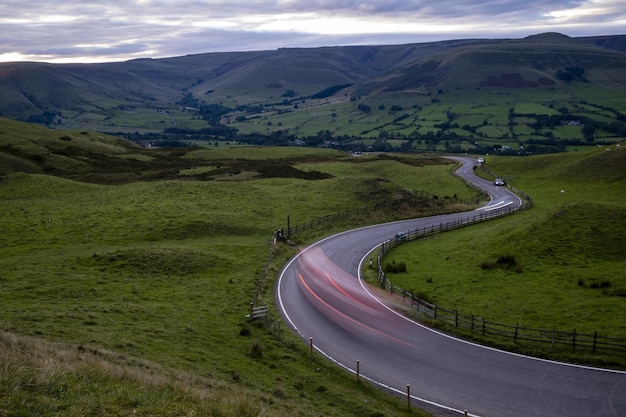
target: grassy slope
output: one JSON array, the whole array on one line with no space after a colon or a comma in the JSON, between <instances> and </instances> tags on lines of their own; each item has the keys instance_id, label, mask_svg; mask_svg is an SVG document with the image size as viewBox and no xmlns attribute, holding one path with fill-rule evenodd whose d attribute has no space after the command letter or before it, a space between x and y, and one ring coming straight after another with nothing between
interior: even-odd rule
<instances>
[{"instance_id":1,"label":"grassy slope","mask_svg":"<svg viewBox=\"0 0 626 417\"><path fill-rule=\"evenodd\" d=\"M533 209L508 218L448 233L426 240L403 245L386 256L385 262L406 262L409 273L392 275L391 280L402 287L423 292L440 305L495 322L546 329L555 328L590 333L597 331L602 335L626 338L626 324L622 313L626 305L626 283L623 239L626 234L626 200L623 192L626 181L626 148L613 146L609 150L601 149L557 155L522 158L487 158L487 165L533 197L535 204ZM483 270L482 263L494 263L502 255L514 256L519 267L512 270Z\"/></svg>"},{"instance_id":2,"label":"grassy slope","mask_svg":"<svg viewBox=\"0 0 626 417\"><path fill-rule=\"evenodd\" d=\"M451 164L436 165L428 158L422 168L419 159L355 158L332 152L281 148L212 148L189 152L171 152L168 160L162 151L148 152L115 140L87 134L53 131L5 121L0 128L11 141L10 154L0 153L2 158L29 162L29 172L4 173L0 186L0 303L3 307L0 349L0 413L78 415L142 414L283 415L405 415L403 404L351 379L320 359L310 363L305 345L293 335L284 333L280 341L244 319L267 255L272 231L285 224L287 214L295 223L342 209L358 207L410 187L470 199L476 196L449 175ZM290 161L303 172L314 170L331 172L335 177L317 181L293 178L262 178L236 182L237 174L215 175L220 181L198 181L188 171L208 171L245 161L249 156L247 170L267 161L275 165ZM143 181L142 166L156 171L155 160L172 180ZM421 171L430 179L438 168L442 181L420 184ZM271 303L271 283L266 284L264 300ZM91 179L92 183L74 181L78 175ZM104 160L118 173L106 173ZM45 175L56 171L68 178ZM278 259L286 260L286 251Z\"/></svg>"},{"instance_id":3,"label":"grassy slope","mask_svg":"<svg viewBox=\"0 0 626 417\"><path fill-rule=\"evenodd\" d=\"M592 44L592 40L570 39L564 36L551 37L542 35L518 40L463 40L408 45L320 48L298 48L253 52L205 54L154 60L143 59L120 63L83 65L57 65L29 63L7 63L0 66L0 105L3 114L23 118L56 109L62 112L62 126L111 132L160 132L169 127L198 128L207 126L193 111L181 111L178 103L186 92L192 92L200 103L218 103L232 107L242 104L270 104L259 114L247 114L248 122L231 122L243 132L263 132L287 129L299 135L313 135L323 129L335 133L375 138L383 131L396 135L408 135L416 129L422 133L441 131L432 125L442 121L430 115L445 115L447 110L466 116L456 105L471 103L480 106L499 106L504 111L523 103L541 103L554 109L568 107L574 116L583 114L576 106L582 100L624 111L624 49L607 49ZM511 142L535 140L538 136L518 128L526 126L519 119L517 129L509 129L506 112L502 120L498 111L486 113L478 122L468 124L474 128L485 122L493 125L479 131L488 140L504 140L508 132ZM480 87L480 83L491 77L498 77L517 72L524 80L534 82L541 78L554 80L557 84L523 88ZM298 107L275 105L284 100L283 93L292 89L301 98L338 84L355 84L332 97L298 103ZM566 83L558 81L556 73L568 66L585 67L584 80ZM583 138L581 127L564 132L542 129L542 134L552 133L557 138ZM473 141L483 137L463 128L465 122L461 121L454 132ZM355 108L360 103L371 105L373 112L367 115ZM601 110L595 108L587 115L599 121ZM404 110L391 115L389 109L393 104L402 106ZM392 121L405 112L411 116L398 124ZM432 108L426 112L414 110L413 105ZM376 110L383 102L387 106L384 112ZM596 137L600 139L608 134L597 131ZM360 101L350 102L350 97L361 97ZM613 42L623 42L622 37L615 37ZM615 120L616 114L610 113L610 120ZM156 109L168 110L167 115ZM231 116L233 121L241 114Z\"/></svg>"}]
</instances>

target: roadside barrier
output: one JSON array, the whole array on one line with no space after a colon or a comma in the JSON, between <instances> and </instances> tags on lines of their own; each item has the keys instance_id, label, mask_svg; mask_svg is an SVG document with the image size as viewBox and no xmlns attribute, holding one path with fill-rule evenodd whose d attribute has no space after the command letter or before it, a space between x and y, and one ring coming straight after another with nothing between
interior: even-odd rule
<instances>
[{"instance_id":1,"label":"roadside barrier","mask_svg":"<svg viewBox=\"0 0 626 417\"><path fill-rule=\"evenodd\" d=\"M455 197L445 196L441 196L427 192L421 191L416 191L410 193L408 198L397 199L395 200L390 199L358 208L345 210L324 216L315 218L309 221L292 226L288 223L287 228L287 238L298 233L340 220L346 219L376 211L396 207L400 204L404 203L415 204L420 201L427 200L449 200L468 205L476 205L479 201L466 201L460 200Z\"/></svg>"},{"instance_id":2,"label":"roadside barrier","mask_svg":"<svg viewBox=\"0 0 626 417\"><path fill-rule=\"evenodd\" d=\"M274 232L266 261L265 266L258 280L256 289L251 304L251 309L256 307L269 271L274 255L277 240L286 240L296 234L337 221L385 209L398 207L402 204L417 204L421 201L427 200L451 200L454 202L469 205L476 205L479 201L466 201L460 200L455 197L441 196L422 191L415 191L413 192L407 192L405 198L391 200L387 200L375 203L358 208L345 210L314 219L310 221L291 226L289 216L286 231L281 227Z\"/></svg>"},{"instance_id":3,"label":"roadside barrier","mask_svg":"<svg viewBox=\"0 0 626 417\"><path fill-rule=\"evenodd\" d=\"M591 334L579 333L575 330L569 331L533 329L517 325L510 325L485 321L487 319L461 314L456 310L451 310L428 302L412 292L397 286L386 277L382 264L382 259L387 252L395 247L408 241L419 239L450 230L508 215L514 212L532 207L532 200L527 195L507 184L508 188L527 201L518 208L503 208L477 214L471 213L466 217L454 221L417 229L397 234L393 238L381 243L379 247L377 267L379 280L381 288L410 300L410 306L420 313L441 323L445 323L457 329L468 331L473 335L490 336L512 339L514 343L525 341L549 344L553 347L568 347L573 350L584 349L594 352L601 351L609 351L626 353L626 339L599 336L597 332Z\"/></svg>"}]
</instances>

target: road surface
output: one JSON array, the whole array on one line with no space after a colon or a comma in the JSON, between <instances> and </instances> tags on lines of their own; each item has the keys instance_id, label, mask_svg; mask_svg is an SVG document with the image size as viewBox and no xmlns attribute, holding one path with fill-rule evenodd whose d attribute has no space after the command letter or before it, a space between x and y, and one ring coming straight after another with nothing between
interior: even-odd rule
<instances>
[{"instance_id":1,"label":"road surface","mask_svg":"<svg viewBox=\"0 0 626 417\"><path fill-rule=\"evenodd\" d=\"M470 416L493 417L626 417L626 373L547 361L501 351L460 340L425 327L396 312L372 293L359 277L360 267L374 248L397 233L474 216L476 211L382 224L344 232L324 239L304 249L285 266L278 279L275 290L277 305L285 321L307 343L312 342L315 350L345 369L355 374L358 360L360 377L397 394L406 395L408 386L414 403L438 415L460 415L466 410ZM492 200L477 211L486 211L505 206L517 207L522 202L504 187L498 187L473 175L472 170L475 160L468 158L454 158L465 163L456 173L489 193Z\"/></svg>"}]
</instances>

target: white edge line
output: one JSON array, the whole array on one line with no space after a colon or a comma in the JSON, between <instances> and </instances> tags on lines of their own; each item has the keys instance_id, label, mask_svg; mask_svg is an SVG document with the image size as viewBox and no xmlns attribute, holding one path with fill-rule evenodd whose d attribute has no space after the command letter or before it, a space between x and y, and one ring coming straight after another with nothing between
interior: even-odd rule
<instances>
[{"instance_id":1,"label":"white edge line","mask_svg":"<svg viewBox=\"0 0 626 417\"><path fill-rule=\"evenodd\" d=\"M294 261L301 255L318 244L342 234L365 228L376 227L373 225L342 232L324 238L307 247L294 256L283 268L278 278L277 288L276 292L281 311L288 321L292 329L294 329L301 339L306 340L305 336L295 325L286 311L282 300L281 289L282 282L285 272ZM481 417L481 416L469 413L465 410L460 410L413 395L409 395L412 399L438 408L472 417ZM360 373L358 376L382 388L400 395L406 395L406 392L400 390ZM313 348L319 353L335 364L351 373L356 374L356 371L349 366L340 362L314 344ZM369 295L386 308L390 309L382 303L375 297L364 287L363 287ZM363 260L367 257L363 257L359 264L359 280L363 286L363 282L360 276L360 270ZM420 323L413 322L423 327Z\"/></svg>"},{"instance_id":2,"label":"white edge line","mask_svg":"<svg viewBox=\"0 0 626 417\"><path fill-rule=\"evenodd\" d=\"M438 331L426 326L399 313L384 303L369 290L363 279L361 272L365 259L381 245L377 244L362 257L358 265L358 272L357 277L362 288L370 297L386 309L405 320L409 321L413 324L426 330L447 338L476 347L526 359L559 365L563 366L609 373L626 374L626 371L624 371L580 365L534 357L506 351L487 346L482 345L458 338ZM322 239L307 247L293 257L282 269L278 279L276 293L282 314L286 317L292 329L294 329L301 339L306 340L306 338L295 325L286 311L282 302L281 287L282 282L285 272L296 259L305 252L323 242L337 236L357 230L379 226L373 225L346 231L335 234ZM476 415L437 403L412 395L409 396L413 399L446 410L473 417L481 417ZM333 363L351 373L356 374L356 371L335 359L317 346L313 345L314 349ZM402 395L406 393L367 376L360 374L359 376L383 388ZM512 194L522 202L518 195ZM507 205L512 204L510 201Z\"/></svg>"},{"instance_id":3,"label":"white edge line","mask_svg":"<svg viewBox=\"0 0 626 417\"><path fill-rule=\"evenodd\" d=\"M373 248L363 257L359 263L358 277L361 287L377 302L394 314L422 328L447 338L476 347L522 358L570 367L605 372L609 373L626 374L626 371L604 368L594 367L540 358L507 351L479 344L455 337L428 327L398 312L387 305L372 293L367 287L361 273L365 259L375 250L380 246L378 245Z\"/></svg>"}]
</instances>

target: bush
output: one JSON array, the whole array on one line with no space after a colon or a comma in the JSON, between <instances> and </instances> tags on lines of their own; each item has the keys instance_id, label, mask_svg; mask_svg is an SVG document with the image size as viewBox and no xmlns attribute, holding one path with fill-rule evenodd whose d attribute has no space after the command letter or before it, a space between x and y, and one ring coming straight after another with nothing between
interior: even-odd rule
<instances>
[{"instance_id":1,"label":"bush","mask_svg":"<svg viewBox=\"0 0 626 417\"><path fill-rule=\"evenodd\" d=\"M406 269L406 264L403 262L396 264L394 259L391 264L387 263L384 268L384 272L387 273L395 273L406 272L407 268Z\"/></svg>"},{"instance_id":2,"label":"bush","mask_svg":"<svg viewBox=\"0 0 626 417\"><path fill-rule=\"evenodd\" d=\"M251 335L251 331L250 327L246 324L244 325L243 325L239 333L240 336L247 336Z\"/></svg>"},{"instance_id":3,"label":"bush","mask_svg":"<svg viewBox=\"0 0 626 417\"><path fill-rule=\"evenodd\" d=\"M414 297L418 299L429 303L434 304L433 300L427 293L422 290L415 292L413 292Z\"/></svg>"},{"instance_id":4,"label":"bush","mask_svg":"<svg viewBox=\"0 0 626 417\"><path fill-rule=\"evenodd\" d=\"M263 356L263 347L261 343L262 342L256 342L251 345L249 352L249 356L253 358L262 358Z\"/></svg>"},{"instance_id":5,"label":"bush","mask_svg":"<svg viewBox=\"0 0 626 417\"><path fill-rule=\"evenodd\" d=\"M515 256L509 255L501 255L494 263L488 262L482 262L480 266L482 270L492 270L497 268L504 270L511 270L517 273L522 273L523 269L522 266L518 265Z\"/></svg>"},{"instance_id":6,"label":"bush","mask_svg":"<svg viewBox=\"0 0 626 417\"><path fill-rule=\"evenodd\" d=\"M500 256L496 261L496 264L500 266L504 269L508 269L516 266L517 262L515 256L509 255L502 255L504 256Z\"/></svg>"}]
</instances>

